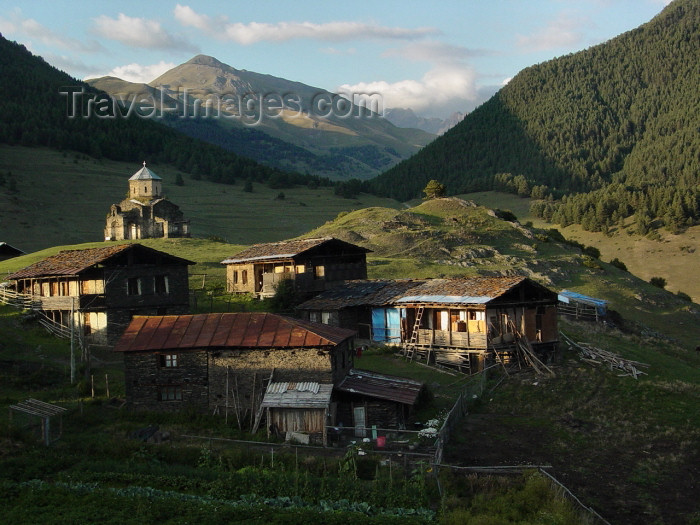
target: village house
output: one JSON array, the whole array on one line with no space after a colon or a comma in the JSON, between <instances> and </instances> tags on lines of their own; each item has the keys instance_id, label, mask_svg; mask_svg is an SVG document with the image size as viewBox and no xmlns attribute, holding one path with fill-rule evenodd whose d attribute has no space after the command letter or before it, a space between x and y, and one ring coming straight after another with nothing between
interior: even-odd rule
<instances>
[{"instance_id":1,"label":"village house","mask_svg":"<svg viewBox=\"0 0 700 525\"><path fill-rule=\"evenodd\" d=\"M24 255L24 252L4 242L0 242L0 261L6 260L12 258L19 256Z\"/></svg>"},{"instance_id":2,"label":"village house","mask_svg":"<svg viewBox=\"0 0 700 525\"><path fill-rule=\"evenodd\" d=\"M354 348L354 331L267 313L218 313L194 315L135 317L113 350L124 354L127 403L133 408L161 411L179 411L186 408L203 413L218 414L251 430L256 429L264 415L268 426L280 433L294 432L306 434L315 442L325 442L326 426L334 421L335 404L331 403L331 393L334 385L347 375L353 364Z\"/></svg>"},{"instance_id":3,"label":"village house","mask_svg":"<svg viewBox=\"0 0 700 525\"><path fill-rule=\"evenodd\" d=\"M127 198L117 204L112 205L106 219L104 237L106 241L133 239L182 237L190 237L189 220L185 220L178 206L168 200L162 193L162 179L147 167L144 161L143 167L129 179L129 190Z\"/></svg>"},{"instance_id":4,"label":"village house","mask_svg":"<svg viewBox=\"0 0 700 525\"><path fill-rule=\"evenodd\" d=\"M370 339L375 342L401 345L407 356L423 358L428 361L453 367L465 372L471 372L483 369L486 358L510 359L525 347L545 360L551 358L558 342L557 313L557 294L526 277L474 277L407 281L388 281L386 286L349 283L332 291L326 292L299 305L298 310L302 318L318 318L331 324L351 328L361 319L363 323L370 317ZM359 292L364 288L367 292L364 298ZM344 291L351 296L344 298Z\"/></svg>"},{"instance_id":5,"label":"village house","mask_svg":"<svg viewBox=\"0 0 700 525\"><path fill-rule=\"evenodd\" d=\"M189 312L188 266L193 262L137 244L125 244L91 249L62 251L7 276L14 291L24 296L56 325L74 329L80 340L93 345L111 345L118 339L134 314L179 314Z\"/></svg>"},{"instance_id":6,"label":"village house","mask_svg":"<svg viewBox=\"0 0 700 525\"><path fill-rule=\"evenodd\" d=\"M354 331L269 313L216 313L195 315L135 317L113 350L124 355L126 396L129 407L139 410L178 411L185 409L217 415L242 429L255 432L260 428L268 428L268 433L305 443L327 444L329 427L354 427L354 435L364 438L371 428L398 429L404 427L423 389L423 384L417 381L354 369L355 352Z\"/></svg>"},{"instance_id":7,"label":"village house","mask_svg":"<svg viewBox=\"0 0 700 525\"><path fill-rule=\"evenodd\" d=\"M323 292L297 306L296 312L299 317L308 320L357 330L359 340L363 343L373 341L401 343L401 335L399 317L394 323L378 322L385 319L386 305L391 303L394 298L399 297L408 290L427 281L411 279L401 279L397 280L358 280L348 281L339 286ZM373 311L377 311L375 324L373 326ZM398 310L394 311L398 317Z\"/></svg>"},{"instance_id":8,"label":"village house","mask_svg":"<svg viewBox=\"0 0 700 525\"><path fill-rule=\"evenodd\" d=\"M227 291L233 293L249 293L261 298L274 296L278 282L287 279L291 279L299 296L309 296L330 288L346 280L367 278L366 255L370 250L330 237L323 238L301 239L253 245L249 248L223 261L226 266L227 282Z\"/></svg>"}]
</instances>

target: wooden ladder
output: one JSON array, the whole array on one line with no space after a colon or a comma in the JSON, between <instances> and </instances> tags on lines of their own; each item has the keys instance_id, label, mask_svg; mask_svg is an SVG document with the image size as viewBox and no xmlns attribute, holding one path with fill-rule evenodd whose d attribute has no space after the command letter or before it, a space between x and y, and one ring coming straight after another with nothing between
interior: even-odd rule
<instances>
[{"instance_id":1,"label":"wooden ladder","mask_svg":"<svg viewBox=\"0 0 700 525\"><path fill-rule=\"evenodd\" d=\"M415 356L418 337L418 332L421 322L424 311L424 307L420 306L417 311L412 333L409 341L406 347L405 355L407 359L413 360Z\"/></svg>"}]
</instances>

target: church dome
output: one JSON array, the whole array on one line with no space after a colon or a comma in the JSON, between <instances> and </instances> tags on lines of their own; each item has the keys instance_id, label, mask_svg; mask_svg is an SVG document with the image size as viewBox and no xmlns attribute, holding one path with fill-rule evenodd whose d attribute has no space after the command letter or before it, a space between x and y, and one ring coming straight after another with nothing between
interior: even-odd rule
<instances>
[{"instance_id":1,"label":"church dome","mask_svg":"<svg viewBox=\"0 0 700 525\"><path fill-rule=\"evenodd\" d=\"M146 167L146 163L144 160L143 166L140 170L130 177L129 181L140 180L162 180L160 177Z\"/></svg>"}]
</instances>

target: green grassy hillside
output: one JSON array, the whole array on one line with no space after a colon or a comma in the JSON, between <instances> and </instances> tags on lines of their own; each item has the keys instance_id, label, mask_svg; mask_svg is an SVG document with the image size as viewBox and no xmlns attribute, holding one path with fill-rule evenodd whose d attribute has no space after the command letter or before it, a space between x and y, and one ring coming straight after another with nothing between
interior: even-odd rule
<instances>
[{"instance_id":1,"label":"green grassy hillside","mask_svg":"<svg viewBox=\"0 0 700 525\"><path fill-rule=\"evenodd\" d=\"M661 277L667 280L666 289L674 293L681 292L688 294L695 303L700 303L700 280L695 278L695 271L700 265L700 227L694 226L675 234L662 229L645 236L636 233L636 227L633 217L623 221L621 225L608 231L608 233L586 231L579 225L571 225L564 227L559 224L549 223L533 215L530 210L531 199L500 192L478 192L459 196L487 207L513 211L522 224L529 221L539 228L557 227L566 238L600 249L602 260L609 261L616 258L623 262L629 271L643 280L648 281L653 277Z\"/></svg>"},{"instance_id":2,"label":"green grassy hillside","mask_svg":"<svg viewBox=\"0 0 700 525\"><path fill-rule=\"evenodd\" d=\"M27 252L58 245L102 240L105 217L111 204L124 199L128 189L128 178L141 167L140 163L115 162L104 159L98 160L72 152L64 154L52 149L0 145L0 172L7 180L0 188L0 239ZM279 240L299 235L344 211L369 206L399 206L396 201L365 195L357 199L346 199L333 195L333 188L300 186L272 190L268 185L253 183L253 192L245 192L243 182L224 185L201 180L196 181L169 165L148 162L148 166L163 179L163 190L167 197L177 204L191 221L191 230L196 237L218 236L232 243L248 244ZM177 174L183 176L184 186L176 186ZM9 179L15 180L16 191L11 191Z\"/></svg>"}]
</instances>

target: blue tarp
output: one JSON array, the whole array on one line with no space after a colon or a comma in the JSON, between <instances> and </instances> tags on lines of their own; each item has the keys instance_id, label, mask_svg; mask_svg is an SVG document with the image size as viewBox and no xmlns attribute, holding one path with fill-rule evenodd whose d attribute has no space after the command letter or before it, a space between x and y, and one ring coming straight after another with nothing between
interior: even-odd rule
<instances>
[{"instance_id":1,"label":"blue tarp","mask_svg":"<svg viewBox=\"0 0 700 525\"><path fill-rule=\"evenodd\" d=\"M380 342L400 342L400 310L393 308L374 308L372 311L372 327L373 341Z\"/></svg>"},{"instance_id":2,"label":"blue tarp","mask_svg":"<svg viewBox=\"0 0 700 525\"><path fill-rule=\"evenodd\" d=\"M606 314L608 301L602 299L590 297L579 293L567 290L559 291L558 297L559 301L569 304L572 301L582 303L596 308L598 315L602 316Z\"/></svg>"}]
</instances>

